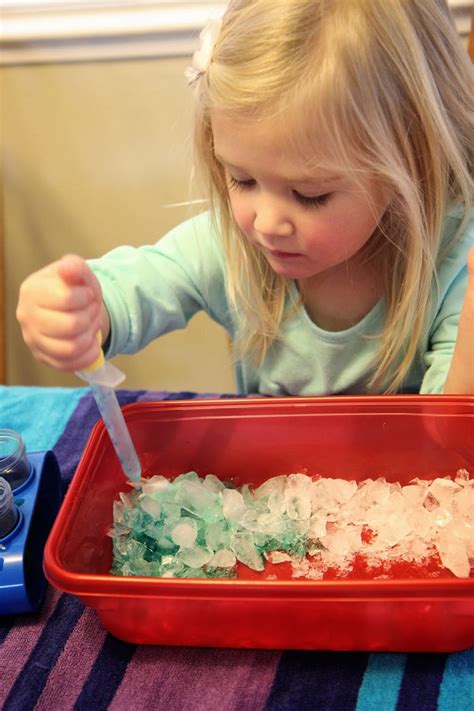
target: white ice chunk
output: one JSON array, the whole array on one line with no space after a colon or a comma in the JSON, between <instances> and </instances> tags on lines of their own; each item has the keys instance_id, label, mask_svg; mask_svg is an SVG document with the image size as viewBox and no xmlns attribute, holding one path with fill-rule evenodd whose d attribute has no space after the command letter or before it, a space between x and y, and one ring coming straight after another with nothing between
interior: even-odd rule
<instances>
[{"instance_id":1,"label":"white ice chunk","mask_svg":"<svg viewBox=\"0 0 474 711\"><path fill-rule=\"evenodd\" d=\"M181 519L174 527L171 532L171 538L174 543L182 548L193 546L194 543L197 537L197 525L195 520L188 517Z\"/></svg>"},{"instance_id":2,"label":"white ice chunk","mask_svg":"<svg viewBox=\"0 0 474 711\"><path fill-rule=\"evenodd\" d=\"M258 500L263 498L267 498L273 493L280 494L282 495L285 487L287 476L277 476L269 479L264 482L255 490L254 495L255 499Z\"/></svg>"},{"instance_id":3,"label":"white ice chunk","mask_svg":"<svg viewBox=\"0 0 474 711\"><path fill-rule=\"evenodd\" d=\"M470 521L474 524L474 479L469 485L466 485L463 489L454 495L453 500L453 507L456 515Z\"/></svg>"},{"instance_id":4,"label":"white ice chunk","mask_svg":"<svg viewBox=\"0 0 474 711\"><path fill-rule=\"evenodd\" d=\"M439 503L441 507L450 509L452 499L454 494L461 490L461 486L449 479L445 478L437 478L429 485L428 492L432 494Z\"/></svg>"},{"instance_id":5,"label":"white ice chunk","mask_svg":"<svg viewBox=\"0 0 474 711\"><path fill-rule=\"evenodd\" d=\"M252 569L259 571L264 570L264 560L262 555L256 549L252 533L248 531L249 532L239 532L234 534L231 547L237 558L240 561Z\"/></svg>"},{"instance_id":6,"label":"white ice chunk","mask_svg":"<svg viewBox=\"0 0 474 711\"><path fill-rule=\"evenodd\" d=\"M189 567L194 568L200 568L209 563L215 553L207 548L206 548L197 545L183 548L176 554L176 558Z\"/></svg>"},{"instance_id":7,"label":"white ice chunk","mask_svg":"<svg viewBox=\"0 0 474 711\"><path fill-rule=\"evenodd\" d=\"M350 500L357 490L357 482L353 480L348 481L341 479L330 479L327 486L336 502L340 504L346 503Z\"/></svg>"},{"instance_id":8,"label":"white ice chunk","mask_svg":"<svg viewBox=\"0 0 474 711\"><path fill-rule=\"evenodd\" d=\"M226 488L220 479L214 475L209 474L204 478L203 485L210 490L215 493L220 493Z\"/></svg>"},{"instance_id":9,"label":"white ice chunk","mask_svg":"<svg viewBox=\"0 0 474 711\"><path fill-rule=\"evenodd\" d=\"M235 566L237 561L234 553L229 550L221 549L215 553L209 562L209 566L214 567L227 568L231 568Z\"/></svg>"},{"instance_id":10,"label":"white ice chunk","mask_svg":"<svg viewBox=\"0 0 474 711\"><path fill-rule=\"evenodd\" d=\"M274 550L269 552L265 552L265 557L269 562L273 564L277 564L285 562L291 562L292 558L289 554L283 551Z\"/></svg>"},{"instance_id":11,"label":"white ice chunk","mask_svg":"<svg viewBox=\"0 0 474 711\"><path fill-rule=\"evenodd\" d=\"M288 476L284 492L284 497L286 504L286 510L289 518L295 520L302 520L309 519L311 515L311 487L312 481L310 477L300 474L293 474Z\"/></svg>"},{"instance_id":12,"label":"white ice chunk","mask_svg":"<svg viewBox=\"0 0 474 711\"><path fill-rule=\"evenodd\" d=\"M326 535L326 530L327 518L326 514L322 512L317 513L312 515L309 524L308 532L308 536L312 539L318 539L325 535Z\"/></svg>"},{"instance_id":13,"label":"white ice chunk","mask_svg":"<svg viewBox=\"0 0 474 711\"><path fill-rule=\"evenodd\" d=\"M160 503L150 496L146 495L139 496L139 504L141 509L146 513L156 520L160 519L162 507Z\"/></svg>"},{"instance_id":14,"label":"white ice chunk","mask_svg":"<svg viewBox=\"0 0 474 711\"><path fill-rule=\"evenodd\" d=\"M361 526L349 526L341 530L334 527L334 528L320 539L322 544L332 553L338 556L344 556L355 551L360 547L361 541Z\"/></svg>"},{"instance_id":15,"label":"white ice chunk","mask_svg":"<svg viewBox=\"0 0 474 711\"><path fill-rule=\"evenodd\" d=\"M227 489L222 490L223 514L226 519L237 522L242 518L247 509L243 496L239 491L232 489Z\"/></svg>"},{"instance_id":16,"label":"white ice chunk","mask_svg":"<svg viewBox=\"0 0 474 711\"><path fill-rule=\"evenodd\" d=\"M160 495L170 485L170 481L166 477L158 475L156 475L146 479L142 480L142 487L141 485L142 493L152 497Z\"/></svg>"},{"instance_id":17,"label":"white ice chunk","mask_svg":"<svg viewBox=\"0 0 474 711\"><path fill-rule=\"evenodd\" d=\"M440 556L443 565L450 570L455 576L463 578L469 577L470 571L470 565L464 542L456 538L453 540L444 529L440 534L436 543L436 547Z\"/></svg>"}]
</instances>

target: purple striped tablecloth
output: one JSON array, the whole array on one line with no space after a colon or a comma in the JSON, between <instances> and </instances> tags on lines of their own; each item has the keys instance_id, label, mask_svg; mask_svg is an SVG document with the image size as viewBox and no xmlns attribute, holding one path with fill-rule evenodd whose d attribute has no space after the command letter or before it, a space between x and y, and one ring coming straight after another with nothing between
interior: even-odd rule
<instances>
[{"instance_id":1,"label":"purple striped tablecloth","mask_svg":"<svg viewBox=\"0 0 474 711\"><path fill-rule=\"evenodd\" d=\"M48 587L44 603L39 614L13 617L0 616L0 708L5 711L126 711L156 709L171 711L371 711L474 711L474 649L451 654L410 654L245 650L140 646L122 642L106 632L92 609L83 606L76 598ZM29 452L52 449L56 454L66 488L72 476L98 414L88 389L0 387L0 425L21 432ZM186 392L118 391L121 404L139 401L212 397Z\"/></svg>"}]
</instances>

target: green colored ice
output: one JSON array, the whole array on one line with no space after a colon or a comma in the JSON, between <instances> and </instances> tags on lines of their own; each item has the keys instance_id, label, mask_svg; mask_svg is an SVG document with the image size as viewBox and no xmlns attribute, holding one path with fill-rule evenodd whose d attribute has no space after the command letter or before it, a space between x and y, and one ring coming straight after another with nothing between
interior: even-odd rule
<instances>
[{"instance_id":1,"label":"green colored ice","mask_svg":"<svg viewBox=\"0 0 474 711\"><path fill-rule=\"evenodd\" d=\"M263 571L268 554L277 551L301 558L307 553L307 525L302 527L298 512L305 504L297 499L300 492L296 491L290 502L284 499L286 477L276 477L253 490L247 484L239 490L211 475L201 478L194 472L188 472L171 481L160 475L140 480L129 494L120 494L121 501L114 502L114 525L109 533L113 541L113 558L112 573L119 575L136 575L170 577L217 577L236 578L237 560L256 571Z\"/></svg>"}]
</instances>

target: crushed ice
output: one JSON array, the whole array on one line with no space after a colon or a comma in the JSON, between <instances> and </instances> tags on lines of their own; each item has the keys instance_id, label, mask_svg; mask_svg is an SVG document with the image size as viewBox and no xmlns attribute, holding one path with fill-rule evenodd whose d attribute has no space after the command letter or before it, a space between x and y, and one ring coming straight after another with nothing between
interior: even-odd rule
<instances>
[{"instance_id":1,"label":"crushed ice","mask_svg":"<svg viewBox=\"0 0 474 711\"><path fill-rule=\"evenodd\" d=\"M474 563L474 481L465 470L459 470L455 476L428 480L414 479L407 485L387 482L384 478L359 482L294 474L270 478L258 487L244 486L238 489L212 475L201 478L194 472L184 473L172 481L162 476L141 479L128 494L120 493L120 501L114 502L114 524L109 534L113 540L113 574L136 575L170 577L236 577L238 561L257 571L263 571L266 563L291 563L293 577L321 579L329 568L343 575L352 570L355 557L362 554L368 568L403 561L416 566L437 555L444 567L460 578L468 578Z\"/></svg>"}]
</instances>

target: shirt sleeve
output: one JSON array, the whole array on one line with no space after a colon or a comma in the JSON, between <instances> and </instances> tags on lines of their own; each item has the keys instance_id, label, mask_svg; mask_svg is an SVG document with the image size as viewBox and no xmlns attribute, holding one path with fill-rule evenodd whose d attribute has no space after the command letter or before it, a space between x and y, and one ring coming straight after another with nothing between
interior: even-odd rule
<instances>
[{"instance_id":1,"label":"shirt sleeve","mask_svg":"<svg viewBox=\"0 0 474 711\"><path fill-rule=\"evenodd\" d=\"M99 259L89 260L89 265L100 281L104 301L110 317L111 333L106 355L110 358L118 353L132 354L140 350L157 337L173 330L184 328L195 313L202 310L228 330L232 331L227 304L225 286L225 267L223 253L210 221L208 213L204 213L179 225L153 245L138 247L122 246L111 251Z\"/></svg>"},{"instance_id":2,"label":"shirt sleeve","mask_svg":"<svg viewBox=\"0 0 474 711\"><path fill-rule=\"evenodd\" d=\"M467 257L469 250L474 244L474 222L471 221L463 236L441 264L438 273L437 296L435 314L430 330L427 349L424 355L424 362L426 369L420 389L420 394L442 394L443 389L451 363L457 336L459 320L467 284Z\"/></svg>"}]
</instances>

